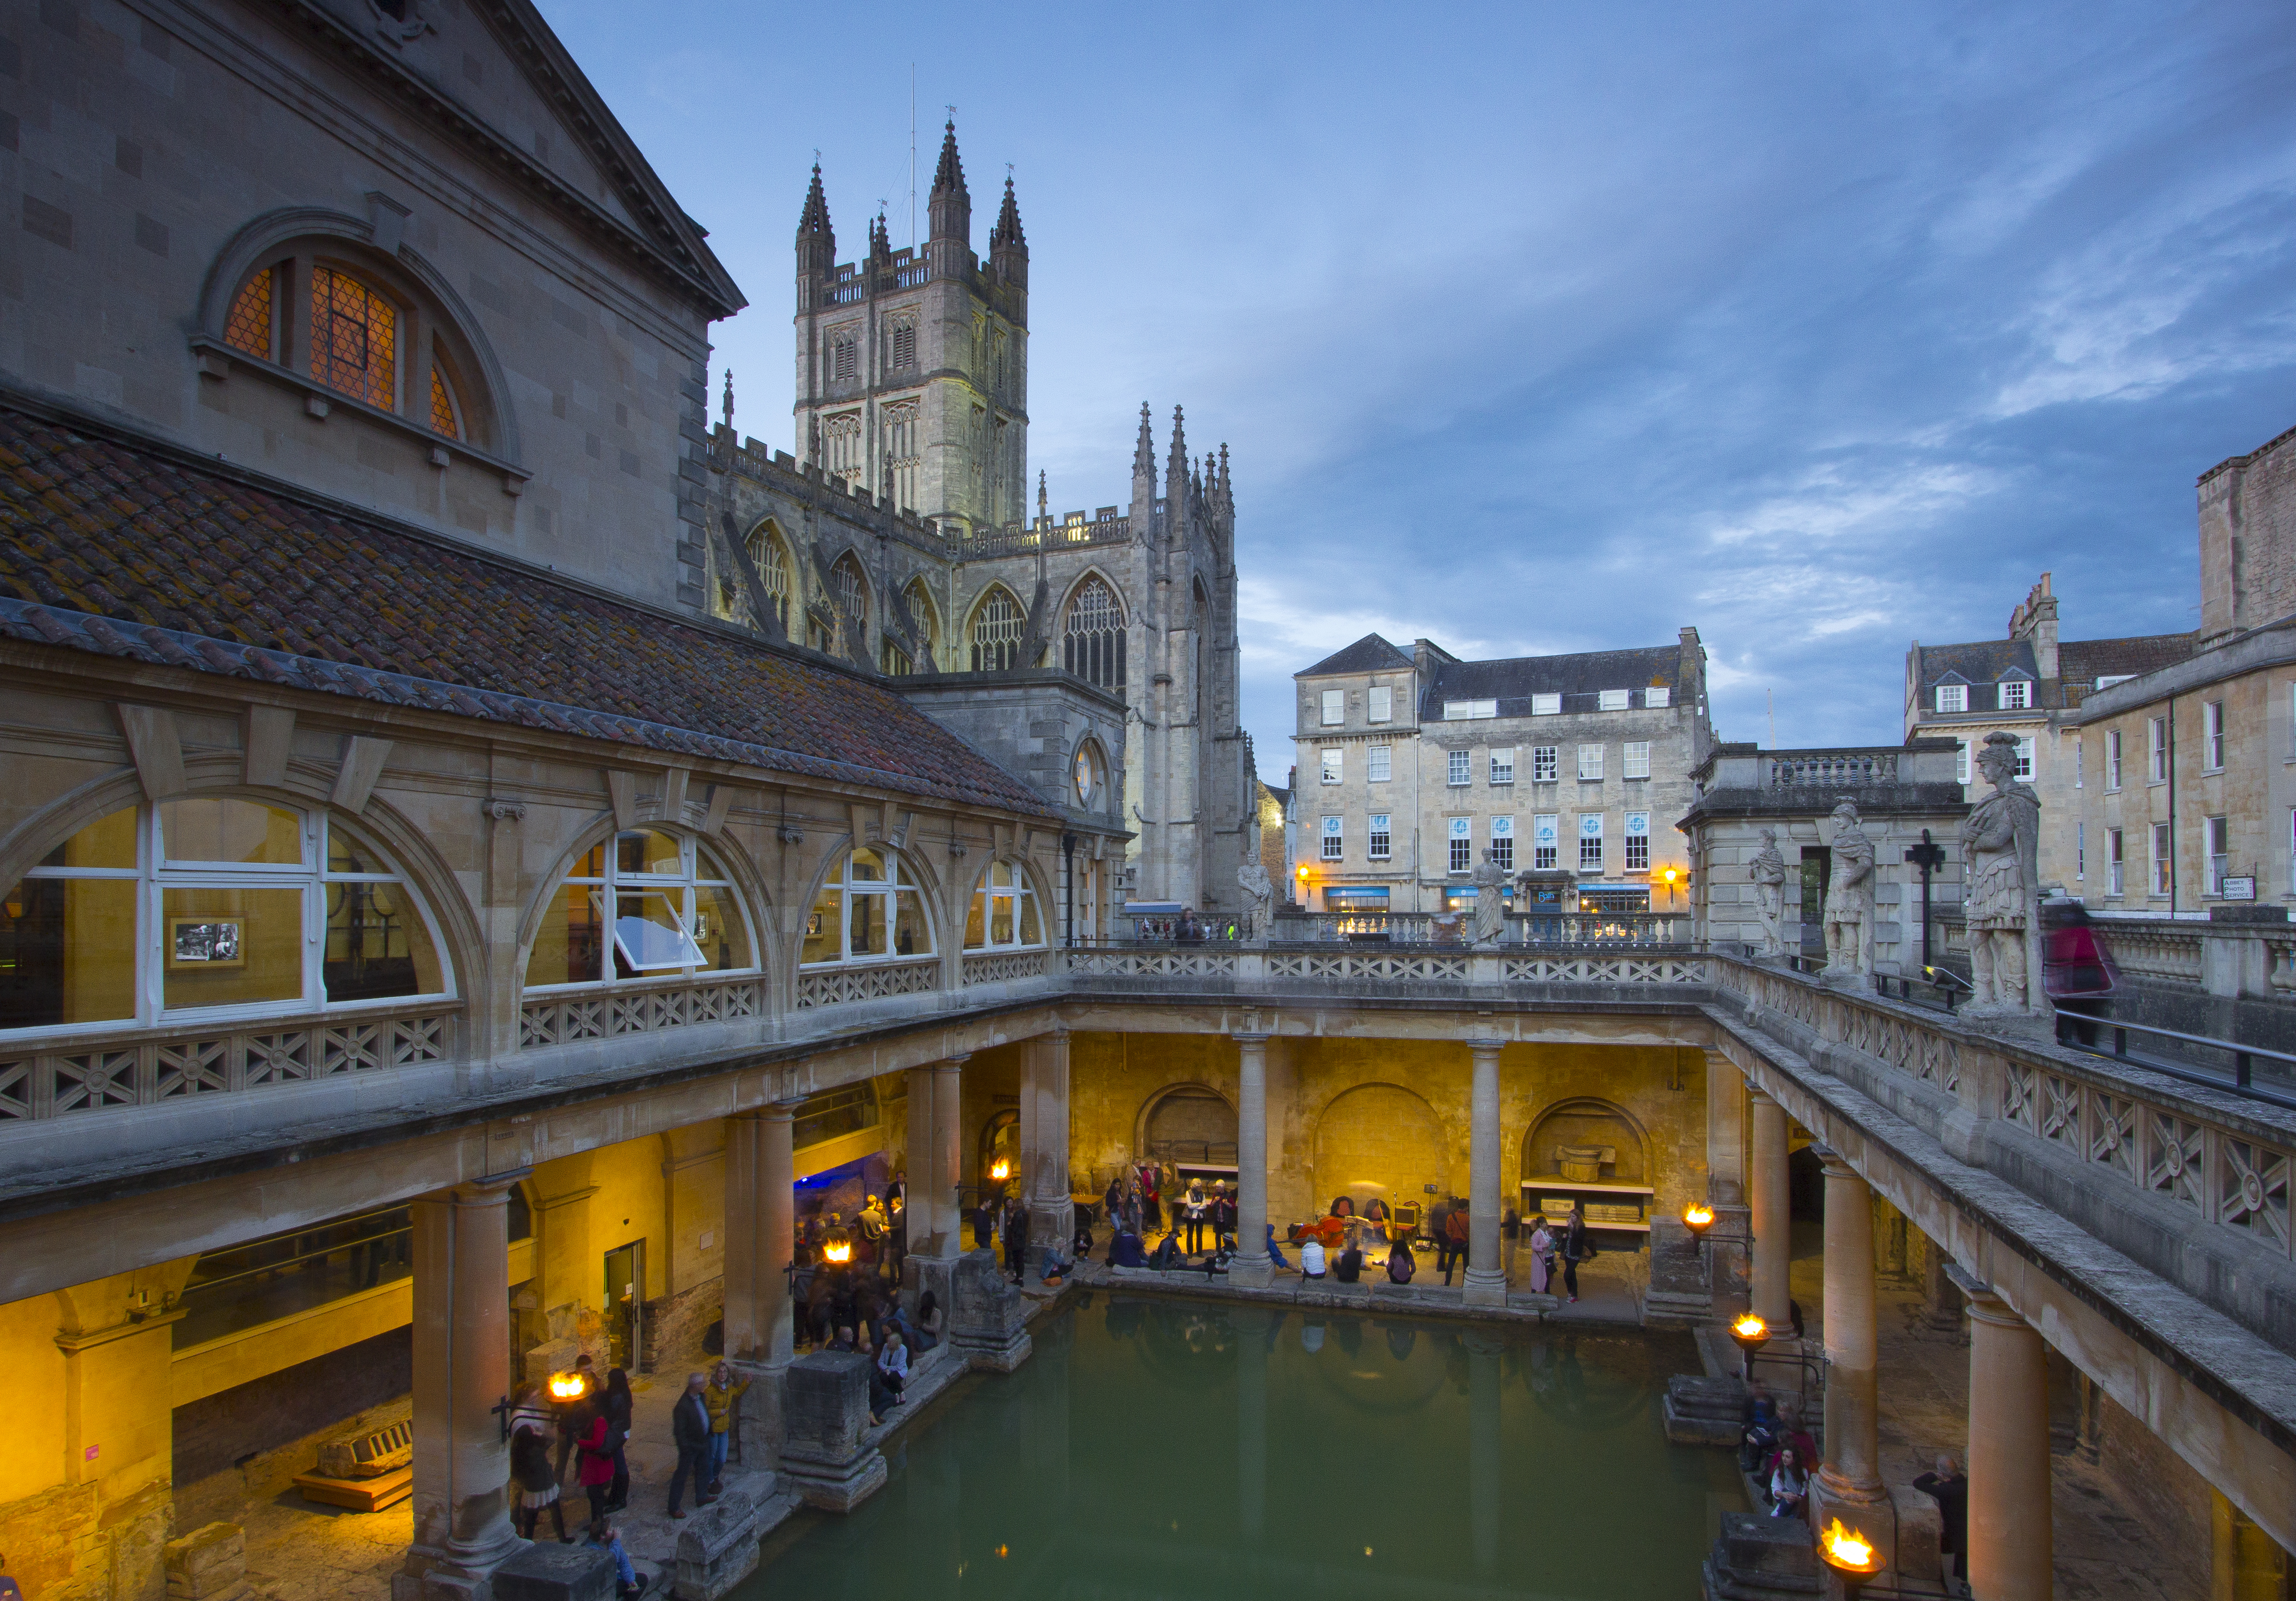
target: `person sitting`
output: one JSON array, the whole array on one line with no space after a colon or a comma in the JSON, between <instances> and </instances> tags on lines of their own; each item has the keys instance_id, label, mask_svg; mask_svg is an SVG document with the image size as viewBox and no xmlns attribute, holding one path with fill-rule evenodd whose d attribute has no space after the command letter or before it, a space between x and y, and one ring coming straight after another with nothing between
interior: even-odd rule
<instances>
[{"instance_id":1,"label":"person sitting","mask_svg":"<svg viewBox=\"0 0 2296 1601\"><path fill-rule=\"evenodd\" d=\"M1780 1450L1766 1487L1766 1492L1771 1503L1770 1515L1774 1517L1804 1516L1808 1488L1808 1475L1796 1449L1788 1445Z\"/></svg>"},{"instance_id":2,"label":"person sitting","mask_svg":"<svg viewBox=\"0 0 2296 1601\"><path fill-rule=\"evenodd\" d=\"M1149 1264L1140 1235L1127 1227L1119 1231L1111 1240L1107 1260L1111 1268L1144 1268Z\"/></svg>"},{"instance_id":3,"label":"person sitting","mask_svg":"<svg viewBox=\"0 0 2296 1601\"><path fill-rule=\"evenodd\" d=\"M1351 1197L1342 1195L1334 1198L1330 1210L1330 1215L1343 1221L1355 1219L1356 1213Z\"/></svg>"},{"instance_id":4,"label":"person sitting","mask_svg":"<svg viewBox=\"0 0 2296 1601\"><path fill-rule=\"evenodd\" d=\"M584 1544L606 1550L614 1561L617 1578L619 1601L631 1601L642 1595L651 1582L649 1577L636 1571L618 1535L606 1518L596 1518L586 1528Z\"/></svg>"},{"instance_id":5,"label":"person sitting","mask_svg":"<svg viewBox=\"0 0 2296 1601\"><path fill-rule=\"evenodd\" d=\"M1060 1284L1074 1265L1073 1261L1062 1256L1052 1246L1047 1246L1044 1253L1040 1268L1040 1279L1047 1285Z\"/></svg>"},{"instance_id":6,"label":"person sitting","mask_svg":"<svg viewBox=\"0 0 2296 1601\"><path fill-rule=\"evenodd\" d=\"M872 1367L870 1376L870 1411L872 1426L882 1424L884 1413L901 1401L908 1371L907 1352L898 1333L891 1333Z\"/></svg>"},{"instance_id":7,"label":"person sitting","mask_svg":"<svg viewBox=\"0 0 2296 1601\"><path fill-rule=\"evenodd\" d=\"M1411 1283L1415 1272L1415 1260L1406 1238L1398 1234L1393 1242L1387 1261L1387 1272L1391 1282L1399 1285Z\"/></svg>"},{"instance_id":8,"label":"person sitting","mask_svg":"<svg viewBox=\"0 0 2296 1601\"><path fill-rule=\"evenodd\" d=\"M944 1318L936 1293L930 1286L921 1293L914 1319L905 1319L905 1344L916 1354L922 1355L937 1348L942 1337Z\"/></svg>"},{"instance_id":9,"label":"person sitting","mask_svg":"<svg viewBox=\"0 0 2296 1601\"><path fill-rule=\"evenodd\" d=\"M1270 1223L1266 1226L1266 1244L1268 1255L1274 1267L1287 1269L1290 1265L1275 1239L1275 1225Z\"/></svg>"},{"instance_id":10,"label":"person sitting","mask_svg":"<svg viewBox=\"0 0 2296 1601\"><path fill-rule=\"evenodd\" d=\"M1159 1271L1169 1270L1178 1265L1180 1257L1178 1239L1176 1234L1167 1233L1147 1260L1147 1267Z\"/></svg>"},{"instance_id":11,"label":"person sitting","mask_svg":"<svg viewBox=\"0 0 2296 1601\"><path fill-rule=\"evenodd\" d=\"M853 1329L849 1326L839 1326L834 1331L834 1334L825 1349L831 1351L853 1351L857 1349Z\"/></svg>"},{"instance_id":12,"label":"person sitting","mask_svg":"<svg viewBox=\"0 0 2296 1601\"><path fill-rule=\"evenodd\" d=\"M1340 1254L1333 1267L1333 1276L1340 1283L1352 1284L1359 1282L1364 1260L1364 1253L1357 1244L1351 1239Z\"/></svg>"},{"instance_id":13,"label":"person sitting","mask_svg":"<svg viewBox=\"0 0 2296 1601\"><path fill-rule=\"evenodd\" d=\"M1323 1280L1326 1276L1327 1257L1325 1250L1319 1237L1311 1236L1303 1240L1300 1248L1301 1270L1303 1277L1311 1280Z\"/></svg>"},{"instance_id":14,"label":"person sitting","mask_svg":"<svg viewBox=\"0 0 2296 1601\"><path fill-rule=\"evenodd\" d=\"M1781 1442L1776 1404L1761 1381L1756 1380L1751 1383L1742 1417L1740 1466L1742 1472L1755 1473L1774 1456Z\"/></svg>"}]
</instances>

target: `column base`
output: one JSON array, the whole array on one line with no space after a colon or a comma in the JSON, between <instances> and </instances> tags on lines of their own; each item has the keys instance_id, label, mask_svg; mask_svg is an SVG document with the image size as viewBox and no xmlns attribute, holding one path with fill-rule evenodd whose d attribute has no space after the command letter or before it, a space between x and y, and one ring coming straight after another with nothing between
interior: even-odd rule
<instances>
[{"instance_id":1,"label":"column base","mask_svg":"<svg viewBox=\"0 0 2296 1601\"><path fill-rule=\"evenodd\" d=\"M1506 1304L1508 1287L1505 1274L1498 1269L1470 1268L1465 1270L1463 1292L1463 1304L1470 1306L1503 1307Z\"/></svg>"},{"instance_id":2,"label":"column base","mask_svg":"<svg viewBox=\"0 0 2296 1601\"><path fill-rule=\"evenodd\" d=\"M1253 1260L1240 1256L1232 1258L1227 1269L1227 1281L1233 1287L1264 1288L1271 1284L1275 1269L1271 1260L1263 1254Z\"/></svg>"},{"instance_id":3,"label":"column base","mask_svg":"<svg viewBox=\"0 0 2296 1601\"><path fill-rule=\"evenodd\" d=\"M786 1433L786 1407L784 1380L790 1362L771 1363L731 1359L728 1364L737 1377L749 1381L750 1387L736 1401L742 1466L751 1471L768 1472L778 1468L781 1446Z\"/></svg>"}]
</instances>

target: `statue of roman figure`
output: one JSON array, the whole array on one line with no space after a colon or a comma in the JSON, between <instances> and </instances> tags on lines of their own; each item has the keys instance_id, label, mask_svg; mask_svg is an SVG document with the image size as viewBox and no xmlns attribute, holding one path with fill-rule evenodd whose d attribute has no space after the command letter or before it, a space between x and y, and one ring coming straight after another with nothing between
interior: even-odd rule
<instances>
[{"instance_id":1,"label":"statue of roman figure","mask_svg":"<svg viewBox=\"0 0 2296 1601\"><path fill-rule=\"evenodd\" d=\"M2016 781L2017 742L2013 735L1997 731L1988 735L1977 759L1980 771L1995 790L1964 818L1960 835L1973 995L1962 1014L1977 1017L2047 1016L2051 1009L2041 982L2037 856L2040 802L2033 787Z\"/></svg>"},{"instance_id":2,"label":"statue of roman figure","mask_svg":"<svg viewBox=\"0 0 2296 1601\"><path fill-rule=\"evenodd\" d=\"M1248 940L1254 945L1266 945L1272 931L1272 917L1275 891L1270 876L1259 858L1248 858L1238 870L1238 880L1248 917Z\"/></svg>"},{"instance_id":3,"label":"statue of roman figure","mask_svg":"<svg viewBox=\"0 0 2296 1601\"><path fill-rule=\"evenodd\" d=\"M1498 943L1504 933L1505 910L1504 893L1509 880L1509 873L1496 863L1495 850L1485 849L1482 861L1473 869L1472 879L1477 890L1474 914L1472 941L1478 945Z\"/></svg>"},{"instance_id":4,"label":"statue of roman figure","mask_svg":"<svg viewBox=\"0 0 2296 1601\"><path fill-rule=\"evenodd\" d=\"M1874 907L1875 849L1862 827L1855 804L1845 797L1833 811L1832 867L1823 913L1828 962L1824 974L1830 979L1870 982Z\"/></svg>"},{"instance_id":5,"label":"statue of roman figure","mask_svg":"<svg viewBox=\"0 0 2296 1601\"><path fill-rule=\"evenodd\" d=\"M1790 871L1777 846L1777 830L1773 827L1763 827L1759 832L1764 843L1749 866L1750 878L1756 889L1758 915L1761 933L1758 955L1763 957L1775 957L1784 953L1783 932L1783 889Z\"/></svg>"}]
</instances>

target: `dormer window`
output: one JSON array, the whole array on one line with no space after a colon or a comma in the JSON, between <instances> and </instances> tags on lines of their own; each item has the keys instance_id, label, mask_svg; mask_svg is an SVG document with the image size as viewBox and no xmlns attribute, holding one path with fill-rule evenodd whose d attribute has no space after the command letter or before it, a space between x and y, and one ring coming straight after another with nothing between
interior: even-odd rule
<instances>
[{"instance_id":1,"label":"dormer window","mask_svg":"<svg viewBox=\"0 0 2296 1601\"><path fill-rule=\"evenodd\" d=\"M2021 678L2003 680L1999 686L1999 707L2002 710L2030 709L2031 686L2029 681Z\"/></svg>"},{"instance_id":2,"label":"dormer window","mask_svg":"<svg viewBox=\"0 0 2296 1601\"><path fill-rule=\"evenodd\" d=\"M1955 713L1964 712L1968 710L1967 698L1967 686L1964 684L1941 684L1935 687L1935 710L1939 713Z\"/></svg>"},{"instance_id":3,"label":"dormer window","mask_svg":"<svg viewBox=\"0 0 2296 1601\"><path fill-rule=\"evenodd\" d=\"M1447 720L1467 720L1496 718L1496 702L1495 699L1447 701L1444 704L1444 716Z\"/></svg>"},{"instance_id":4,"label":"dormer window","mask_svg":"<svg viewBox=\"0 0 2296 1601\"><path fill-rule=\"evenodd\" d=\"M1606 689L1598 692L1598 710L1605 711L1623 710L1629 707L1630 693L1628 689Z\"/></svg>"},{"instance_id":5,"label":"dormer window","mask_svg":"<svg viewBox=\"0 0 2296 1601\"><path fill-rule=\"evenodd\" d=\"M1670 690L1669 686L1652 686L1644 690L1644 706L1648 709L1663 709L1670 706Z\"/></svg>"},{"instance_id":6,"label":"dormer window","mask_svg":"<svg viewBox=\"0 0 2296 1601\"><path fill-rule=\"evenodd\" d=\"M1562 709L1561 702L1562 697L1559 692L1532 694L1532 716L1560 715Z\"/></svg>"}]
</instances>

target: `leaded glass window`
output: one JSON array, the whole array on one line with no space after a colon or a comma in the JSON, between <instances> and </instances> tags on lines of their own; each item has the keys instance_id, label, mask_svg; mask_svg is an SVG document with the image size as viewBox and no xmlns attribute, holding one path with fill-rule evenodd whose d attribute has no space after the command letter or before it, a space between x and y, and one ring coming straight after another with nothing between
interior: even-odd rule
<instances>
[{"instance_id":1,"label":"leaded glass window","mask_svg":"<svg viewBox=\"0 0 2296 1601\"><path fill-rule=\"evenodd\" d=\"M1122 687L1126 682L1126 627L1122 607L1111 587L1097 576L1088 579L1070 602L1064 622L1062 644L1063 665L1066 671L1103 687Z\"/></svg>"}]
</instances>

